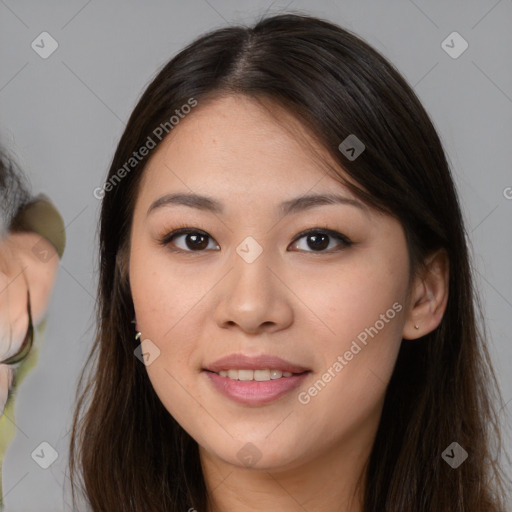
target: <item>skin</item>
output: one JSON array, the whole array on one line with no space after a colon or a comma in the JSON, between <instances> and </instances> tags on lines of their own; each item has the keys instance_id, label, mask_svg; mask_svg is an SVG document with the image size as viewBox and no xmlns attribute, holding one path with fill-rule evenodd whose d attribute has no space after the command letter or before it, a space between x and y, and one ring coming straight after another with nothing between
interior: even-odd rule
<instances>
[{"instance_id":1,"label":"skin","mask_svg":"<svg viewBox=\"0 0 512 512\"><path fill-rule=\"evenodd\" d=\"M202 104L176 126L154 153L144 172L134 210L129 258L129 276L138 328L161 352L147 368L152 386L166 408L198 443L206 483L212 497L209 511L238 512L266 510L361 511L361 497L355 486L371 450L382 409L384 395L403 338L417 339L437 327L445 310L448 288L448 267L445 252L434 253L428 262L428 271L418 276L409 288L408 252L402 225L394 218L344 204L323 205L280 218L276 206L282 201L310 193L336 192L355 199L346 187L327 175L301 138L284 128L258 102L243 96L230 96ZM264 406L241 405L219 394L201 369L230 353L273 354L311 369L304 386ZM298 391L308 390L347 349L359 333L374 324L396 301L404 308L306 405L297 400ZM224 203L225 213L217 214L181 205L170 205L146 214L152 202L174 191L208 195ZM347 248L333 237L319 253L306 237L295 238L304 229L327 227L349 237L355 244ZM198 249L182 234L163 247L158 240L181 225L207 232L206 249ZM235 252L238 245L250 235L264 250L256 260L249 264ZM327 160L336 165L291 115L281 111L280 119L307 139ZM248 468L237 455L249 441L261 453L257 464Z\"/></svg>"},{"instance_id":2,"label":"skin","mask_svg":"<svg viewBox=\"0 0 512 512\"><path fill-rule=\"evenodd\" d=\"M27 288L30 289L31 305L33 325L37 326L42 319L47 309L52 289L58 269L59 259L56 251L52 244L38 234L30 232L10 233L0 244L0 360L4 360L19 352L27 331L29 321L27 309ZM7 400L9 389L13 382L14 376L14 370L10 365L0 364L0 414L2 414ZM37 244L39 250L49 250L48 258L44 261L37 257L31 249Z\"/></svg>"}]
</instances>

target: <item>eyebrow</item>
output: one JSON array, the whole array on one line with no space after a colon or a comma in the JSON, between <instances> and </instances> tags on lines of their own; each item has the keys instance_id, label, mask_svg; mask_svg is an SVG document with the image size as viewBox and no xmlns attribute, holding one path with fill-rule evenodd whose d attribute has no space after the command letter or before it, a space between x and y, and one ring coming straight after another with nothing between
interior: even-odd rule
<instances>
[{"instance_id":1,"label":"eyebrow","mask_svg":"<svg viewBox=\"0 0 512 512\"><path fill-rule=\"evenodd\" d=\"M295 198L283 202L278 206L282 217L294 213L307 210L322 205L342 204L354 206L367 213L367 208L362 202L336 194L330 193L324 194L308 195ZM157 209L168 206L177 205L181 205L218 214L224 213L224 209L223 204L210 197L191 193L175 193L173 194L168 194L158 199L151 204L148 210L147 215Z\"/></svg>"}]
</instances>

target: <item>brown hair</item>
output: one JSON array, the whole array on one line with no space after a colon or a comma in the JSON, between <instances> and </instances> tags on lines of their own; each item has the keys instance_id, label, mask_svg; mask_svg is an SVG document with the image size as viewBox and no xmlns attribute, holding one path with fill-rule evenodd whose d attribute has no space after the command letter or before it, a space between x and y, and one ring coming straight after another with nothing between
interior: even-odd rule
<instances>
[{"instance_id":1,"label":"brown hair","mask_svg":"<svg viewBox=\"0 0 512 512\"><path fill-rule=\"evenodd\" d=\"M389 386L375 442L368 462L364 511L423 512L500 512L503 508L505 478L493 448L501 449L499 417L492 399L501 398L486 346L482 319L475 316L479 306L473 284L463 219L450 171L439 137L417 96L395 68L385 58L357 36L329 22L309 16L287 14L262 18L252 27L236 26L216 30L197 39L165 65L146 89L131 116L114 155L107 181L111 179L155 130L192 97L199 102L223 94L238 94L275 101L302 121L353 181L346 184L366 203L397 218L404 227L413 270L418 270L428 254L443 246L450 259L449 298L441 325L419 341L403 341ZM205 512L208 500L196 443L162 406L140 361L134 355L133 307L126 266L132 218L139 185L148 155L103 196L100 224L100 275L98 295L98 322L95 342L80 378L70 449L70 463L74 502L77 464L81 473L83 490L92 511L186 511L190 506ZM352 162L338 150L339 143L353 133L367 146L364 152ZM466 461L454 470L440 456L454 440L470 454ZM84 388L84 373L90 364L93 370Z\"/></svg>"}]
</instances>

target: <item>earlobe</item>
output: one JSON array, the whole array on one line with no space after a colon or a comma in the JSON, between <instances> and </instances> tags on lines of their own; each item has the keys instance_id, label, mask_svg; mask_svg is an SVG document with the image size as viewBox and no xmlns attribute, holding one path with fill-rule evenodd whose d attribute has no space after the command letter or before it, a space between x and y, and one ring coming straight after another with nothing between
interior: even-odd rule
<instances>
[{"instance_id":1,"label":"earlobe","mask_svg":"<svg viewBox=\"0 0 512 512\"><path fill-rule=\"evenodd\" d=\"M441 248L433 253L426 259L424 271L415 278L410 299L409 309L402 334L402 338L410 340L419 338L433 331L441 323L447 304L449 292L449 258L445 249Z\"/></svg>"}]
</instances>

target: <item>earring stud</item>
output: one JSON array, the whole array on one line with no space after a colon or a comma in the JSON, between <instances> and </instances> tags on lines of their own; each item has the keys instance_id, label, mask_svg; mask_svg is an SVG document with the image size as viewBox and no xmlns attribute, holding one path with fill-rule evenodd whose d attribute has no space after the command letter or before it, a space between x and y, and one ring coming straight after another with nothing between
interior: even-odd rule
<instances>
[{"instance_id":1,"label":"earring stud","mask_svg":"<svg viewBox=\"0 0 512 512\"><path fill-rule=\"evenodd\" d=\"M137 342L140 338L142 334L140 331L136 331L135 339ZM136 324L136 320L135 318L130 322L135 325Z\"/></svg>"},{"instance_id":2,"label":"earring stud","mask_svg":"<svg viewBox=\"0 0 512 512\"><path fill-rule=\"evenodd\" d=\"M419 329L419 326L417 325L413 326L416 328L414 329Z\"/></svg>"}]
</instances>

